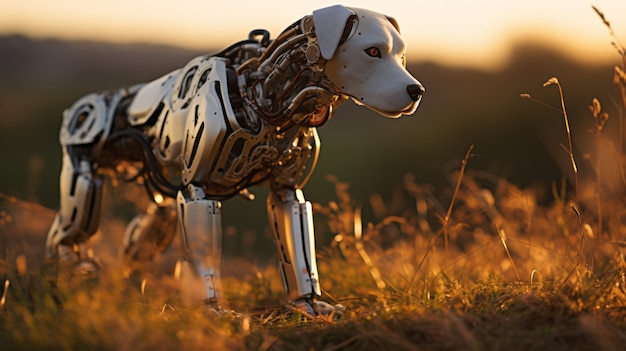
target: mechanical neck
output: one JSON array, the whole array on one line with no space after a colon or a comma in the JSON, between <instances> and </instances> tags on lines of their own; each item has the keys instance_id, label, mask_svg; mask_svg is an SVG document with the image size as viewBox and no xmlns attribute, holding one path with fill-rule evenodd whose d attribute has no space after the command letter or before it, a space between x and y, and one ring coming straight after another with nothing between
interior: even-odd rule
<instances>
[{"instance_id":1,"label":"mechanical neck","mask_svg":"<svg viewBox=\"0 0 626 351\"><path fill-rule=\"evenodd\" d=\"M239 92L247 107L270 124L283 129L293 126L317 127L322 125L331 118L334 108L347 99L330 81L323 70L326 60L322 59L314 28L312 16L306 16L288 28L266 48L260 56L251 58L242 63L237 70Z\"/></svg>"}]
</instances>

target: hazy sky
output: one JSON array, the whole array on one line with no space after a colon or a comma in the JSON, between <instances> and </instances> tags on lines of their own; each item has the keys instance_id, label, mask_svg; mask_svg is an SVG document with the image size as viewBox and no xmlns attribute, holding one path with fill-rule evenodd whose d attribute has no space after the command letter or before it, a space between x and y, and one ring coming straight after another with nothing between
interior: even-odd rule
<instances>
[{"instance_id":1,"label":"hazy sky","mask_svg":"<svg viewBox=\"0 0 626 351\"><path fill-rule=\"evenodd\" d=\"M506 59L513 41L529 39L541 39L549 45L559 45L579 60L619 60L610 44L611 40L607 29L591 8L593 4L606 14L619 38L626 43L626 0L526 0L520 1L488 0L352 0L343 4L348 6L368 8L396 18L409 45L409 59L434 60L450 64L495 67ZM18 33L40 38L45 37L104 40L122 42L141 42L162 43L202 49L220 48L247 37L248 32L255 28L267 28L274 38L287 25L318 8L334 4L339 1L289 1L267 0L260 1L164 0L12 0L0 1L0 35Z\"/></svg>"}]
</instances>

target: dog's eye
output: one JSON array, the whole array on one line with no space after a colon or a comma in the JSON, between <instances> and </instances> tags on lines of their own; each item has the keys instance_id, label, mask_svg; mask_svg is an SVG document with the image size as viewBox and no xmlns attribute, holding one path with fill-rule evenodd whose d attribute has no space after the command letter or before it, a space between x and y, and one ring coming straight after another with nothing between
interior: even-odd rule
<instances>
[{"instance_id":1,"label":"dog's eye","mask_svg":"<svg viewBox=\"0 0 626 351\"><path fill-rule=\"evenodd\" d=\"M379 48L375 47L371 47L367 49L366 48L365 53L368 55L372 57L381 58L381 52Z\"/></svg>"}]
</instances>

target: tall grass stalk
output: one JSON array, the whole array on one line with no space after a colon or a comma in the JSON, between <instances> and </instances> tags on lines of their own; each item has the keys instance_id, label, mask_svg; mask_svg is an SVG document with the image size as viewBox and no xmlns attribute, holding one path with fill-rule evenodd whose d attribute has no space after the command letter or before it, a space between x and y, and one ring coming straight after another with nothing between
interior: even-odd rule
<instances>
[{"instance_id":1,"label":"tall grass stalk","mask_svg":"<svg viewBox=\"0 0 626 351\"><path fill-rule=\"evenodd\" d=\"M421 259L416 266L410 282L414 282L417 275L435 244L437 238L443 233L444 237L444 248L446 255L446 261L449 253L449 234L448 232L450 220L456 199L457 199L459 192L469 159L471 157L474 145L470 145L461 164L455 187L449 204L445 216L442 220L442 227L435 235L430 238L425 252Z\"/></svg>"},{"instance_id":2,"label":"tall grass stalk","mask_svg":"<svg viewBox=\"0 0 626 351\"><path fill-rule=\"evenodd\" d=\"M543 84L544 87L552 85L556 85L558 89L559 93L559 97L561 105L561 109L564 120L566 131L568 143L567 147L563 146L564 150L568 153L573 172L574 178L574 202L578 204L579 198L579 189L578 168L574 157L574 153L569 120L566 109L562 87L560 83L556 77L553 77Z\"/></svg>"},{"instance_id":3,"label":"tall grass stalk","mask_svg":"<svg viewBox=\"0 0 626 351\"><path fill-rule=\"evenodd\" d=\"M0 298L0 308L4 307L6 303L8 291L10 286L10 280L8 279L6 279L4 284L3 291L3 292Z\"/></svg>"},{"instance_id":4,"label":"tall grass stalk","mask_svg":"<svg viewBox=\"0 0 626 351\"><path fill-rule=\"evenodd\" d=\"M606 122L608 121L609 117L608 113L602 111L601 105L598 99L594 98L591 105L589 107L595 122L595 126L592 132L595 138L596 153L599 153L601 149L602 135L602 131ZM595 174L595 180L596 191L595 195L596 201L596 207L598 220L597 227L597 233L602 236L603 229L602 192L603 194L602 177L603 173L599 155L596 155Z\"/></svg>"},{"instance_id":5,"label":"tall grass stalk","mask_svg":"<svg viewBox=\"0 0 626 351\"><path fill-rule=\"evenodd\" d=\"M354 213L354 227L355 247L358 253L368 268L372 277L375 282L377 287L382 290L386 288L386 284L382 278L382 276L380 272L373 262L366 250L363 244L362 237L362 231L363 231L361 215L361 209L356 209Z\"/></svg>"},{"instance_id":6,"label":"tall grass stalk","mask_svg":"<svg viewBox=\"0 0 626 351\"><path fill-rule=\"evenodd\" d=\"M515 265L515 263L511 255L506 242L506 234L504 230L500 227L498 226L497 230L498 232L499 237L502 244L506 253L507 257L510 262L512 266L518 282L522 281L517 269Z\"/></svg>"},{"instance_id":7,"label":"tall grass stalk","mask_svg":"<svg viewBox=\"0 0 626 351\"><path fill-rule=\"evenodd\" d=\"M616 35L610 23L604 14L604 13L594 6L592 8L601 19L603 23L608 29L613 41L610 43L614 46L621 59L621 64L614 67L614 79L613 83L617 86L620 94L620 98L618 104L618 110L620 115L619 122L620 120L619 141L620 143L618 148L619 152L625 152L624 147L626 135L626 125L625 121L626 108L626 47L622 44L620 40ZM626 181L623 176L623 181Z\"/></svg>"},{"instance_id":8,"label":"tall grass stalk","mask_svg":"<svg viewBox=\"0 0 626 351\"><path fill-rule=\"evenodd\" d=\"M617 86L620 97L616 103L619 115L619 146L616 151L613 142L610 142L612 150L619 158L625 152L624 147L624 143L626 131L625 119L626 103L626 75L624 72L626 69L626 49L617 36L606 16L596 7L592 5L592 8L602 21L607 28L612 39L611 43L621 58L621 65L614 67L614 79L613 83ZM609 117L608 113L602 111L602 108L599 100L594 98L589 108L595 120L595 128L593 132L596 136L596 151L601 152L600 146L603 128ZM596 196L598 216L598 234L601 235L603 231L602 192L602 169L598 160L596 167L596 185L597 189ZM622 181L622 185L626 187L626 179L623 162L620 166L620 170ZM610 241L612 234L609 230L608 235Z\"/></svg>"},{"instance_id":9,"label":"tall grass stalk","mask_svg":"<svg viewBox=\"0 0 626 351\"><path fill-rule=\"evenodd\" d=\"M470 157L471 157L474 145L470 145L461 164L461 166L457 180L452 197L450 202L445 216L443 220L444 241L445 245L446 255L447 256L449 249L449 235L448 231L449 223L453 208L461 186L463 177Z\"/></svg>"}]
</instances>

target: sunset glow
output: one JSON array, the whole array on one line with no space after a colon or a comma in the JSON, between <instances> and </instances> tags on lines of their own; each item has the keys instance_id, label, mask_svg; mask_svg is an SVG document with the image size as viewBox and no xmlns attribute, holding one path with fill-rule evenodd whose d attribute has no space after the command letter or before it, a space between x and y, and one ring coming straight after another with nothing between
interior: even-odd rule
<instances>
[{"instance_id":1,"label":"sunset glow","mask_svg":"<svg viewBox=\"0 0 626 351\"><path fill-rule=\"evenodd\" d=\"M540 41L547 45L561 48L578 60L586 61L615 59L608 30L591 8L593 4L606 14L618 36L626 31L623 25L626 11L626 2L613 0L579 1L555 0L530 0L522 2L498 2L485 0L411 1L379 1L355 0L345 5L372 9L397 18L401 26L403 35L409 44L409 57L420 61L429 60L456 65L465 65L493 68L507 59L512 44L521 41ZM265 28L274 36L292 22L315 9L337 3L337 1L287 2L272 0L262 2L242 1L218 2L191 0L182 0L177 2L140 0L128 1L117 0L95 1L62 0L53 2L41 0L7 1L0 4L0 34L22 34L38 38L53 38L99 40L128 43L137 42L159 43L201 49L216 49L245 38L250 29Z\"/></svg>"}]
</instances>

